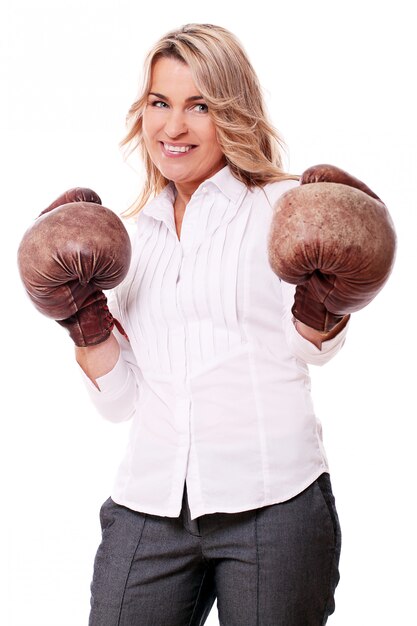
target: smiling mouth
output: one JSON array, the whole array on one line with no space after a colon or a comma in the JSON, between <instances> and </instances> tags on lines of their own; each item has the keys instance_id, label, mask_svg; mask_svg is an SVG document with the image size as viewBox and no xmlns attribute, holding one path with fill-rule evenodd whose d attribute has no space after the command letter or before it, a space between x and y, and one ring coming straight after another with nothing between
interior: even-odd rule
<instances>
[{"instance_id":1,"label":"smiling mouth","mask_svg":"<svg viewBox=\"0 0 417 626\"><path fill-rule=\"evenodd\" d=\"M161 141L164 151L169 154L176 154L174 155L181 154L185 154L189 152L197 146L193 145L181 145L183 146L169 144Z\"/></svg>"}]
</instances>

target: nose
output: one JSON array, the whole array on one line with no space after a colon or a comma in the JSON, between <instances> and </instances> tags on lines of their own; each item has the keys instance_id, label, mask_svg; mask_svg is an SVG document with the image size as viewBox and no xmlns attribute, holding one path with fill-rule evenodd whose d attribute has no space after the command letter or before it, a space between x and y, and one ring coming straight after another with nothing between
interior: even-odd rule
<instances>
[{"instance_id":1,"label":"nose","mask_svg":"<svg viewBox=\"0 0 417 626\"><path fill-rule=\"evenodd\" d=\"M187 127L185 113L182 111L172 109L169 113L166 119L164 129L167 136L173 139L178 137L186 133L188 129Z\"/></svg>"}]
</instances>

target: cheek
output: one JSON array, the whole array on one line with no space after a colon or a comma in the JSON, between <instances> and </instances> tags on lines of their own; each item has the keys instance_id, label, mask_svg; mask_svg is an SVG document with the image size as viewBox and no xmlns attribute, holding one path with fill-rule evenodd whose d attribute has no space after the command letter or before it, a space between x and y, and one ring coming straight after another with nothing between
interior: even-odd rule
<instances>
[{"instance_id":1,"label":"cheek","mask_svg":"<svg viewBox=\"0 0 417 626\"><path fill-rule=\"evenodd\" d=\"M142 123L142 127L143 137L145 141L149 141L154 135L157 130L157 123L156 125L157 120L153 114L146 109L143 114Z\"/></svg>"},{"instance_id":2,"label":"cheek","mask_svg":"<svg viewBox=\"0 0 417 626\"><path fill-rule=\"evenodd\" d=\"M210 152L214 155L222 154L221 148L218 142L216 130L211 123L207 128L205 134L205 141L206 145L210 148Z\"/></svg>"},{"instance_id":3,"label":"cheek","mask_svg":"<svg viewBox=\"0 0 417 626\"><path fill-rule=\"evenodd\" d=\"M213 160L217 161L221 161L224 160L224 153L218 143L217 138L213 141L212 148L212 150Z\"/></svg>"},{"instance_id":4,"label":"cheek","mask_svg":"<svg viewBox=\"0 0 417 626\"><path fill-rule=\"evenodd\" d=\"M144 115L142 119L142 130L141 128L142 134L142 138L146 146L148 144L149 140L149 134L148 125Z\"/></svg>"}]
</instances>

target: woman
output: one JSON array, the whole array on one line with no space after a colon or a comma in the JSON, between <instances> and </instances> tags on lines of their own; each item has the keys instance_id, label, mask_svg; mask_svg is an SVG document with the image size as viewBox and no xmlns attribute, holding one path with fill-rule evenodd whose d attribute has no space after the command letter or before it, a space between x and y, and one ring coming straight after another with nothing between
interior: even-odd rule
<instances>
[{"instance_id":1,"label":"woman","mask_svg":"<svg viewBox=\"0 0 417 626\"><path fill-rule=\"evenodd\" d=\"M133 418L129 445L112 493L101 509L103 537L95 562L90 626L179 625L203 624L216 598L221 625L259 625L302 626L324 624L334 609L334 592L338 579L340 532L320 429L312 408L306 362L323 364L339 351L345 339L347 316L325 334L293 320L291 310L294 288L280 281L269 267L266 242L274 203L286 191L298 185L297 178L282 172L280 139L268 121L258 81L242 47L231 33L213 25L188 25L163 37L146 57L143 92L130 109L127 142L140 149L146 169L146 184L136 207L137 229L129 275L115 291L110 309L129 339L115 330L105 342L76 350L93 402L107 419L117 421Z\"/></svg>"},{"instance_id":2,"label":"woman","mask_svg":"<svg viewBox=\"0 0 417 626\"><path fill-rule=\"evenodd\" d=\"M319 424L313 412L307 363L323 364L338 352L345 339L349 314L367 304L387 280L395 249L395 234L385 206L365 184L333 166L315 166L298 178L282 172L280 139L268 121L258 81L242 47L232 34L216 25L189 25L162 37L146 58L143 90L131 109L126 143L141 149L147 180L133 213L138 216L132 261L128 234L119 218L92 191L77 188L65 193L28 229L19 248L19 268L28 293L38 309L68 329L91 397L102 416L115 422L132 419L130 440L111 495L101 508L102 540L96 556L92 586L90 626L186 626L204 624L216 597L221 626L320 626L334 610L341 536ZM110 310L102 290L114 288Z\"/></svg>"}]
</instances>

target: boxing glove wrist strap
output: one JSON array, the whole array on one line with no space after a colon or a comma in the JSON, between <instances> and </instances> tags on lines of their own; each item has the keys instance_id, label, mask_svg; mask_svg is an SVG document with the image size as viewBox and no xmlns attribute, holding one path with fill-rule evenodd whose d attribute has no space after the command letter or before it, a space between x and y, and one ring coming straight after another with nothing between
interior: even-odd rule
<instances>
[{"instance_id":1,"label":"boxing glove wrist strap","mask_svg":"<svg viewBox=\"0 0 417 626\"><path fill-rule=\"evenodd\" d=\"M114 326L115 321L107 306L107 300L103 292L98 290L91 294L78 311L68 318L64 320L57 320L60 325L67 329L71 338L77 347L86 347L99 344L106 340L110 335Z\"/></svg>"},{"instance_id":2,"label":"boxing glove wrist strap","mask_svg":"<svg viewBox=\"0 0 417 626\"><path fill-rule=\"evenodd\" d=\"M347 323L350 318L350 315L344 315L341 319L331 330L322 331L316 329L302 321L293 316L293 321L294 325L298 332L304 336L306 332L301 332L303 326L305 330L308 330L308 335L316 337L321 339L321 341L326 341L335 337L345 327Z\"/></svg>"}]
</instances>

